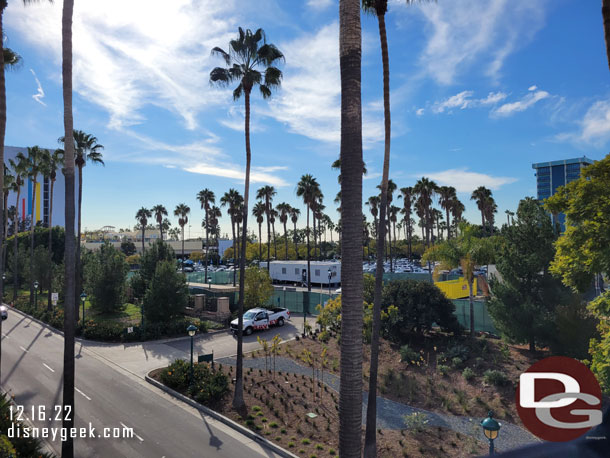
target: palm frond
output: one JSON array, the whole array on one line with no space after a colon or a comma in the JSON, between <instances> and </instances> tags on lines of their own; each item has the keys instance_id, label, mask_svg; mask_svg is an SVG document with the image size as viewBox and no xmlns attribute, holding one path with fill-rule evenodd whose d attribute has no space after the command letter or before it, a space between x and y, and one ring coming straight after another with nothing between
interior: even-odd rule
<instances>
[{"instance_id":1,"label":"palm frond","mask_svg":"<svg viewBox=\"0 0 610 458\"><path fill-rule=\"evenodd\" d=\"M235 101L239 99L241 97L243 90L243 85L240 83L237 87L233 92L233 98Z\"/></svg>"},{"instance_id":2,"label":"palm frond","mask_svg":"<svg viewBox=\"0 0 610 458\"><path fill-rule=\"evenodd\" d=\"M210 82L219 84L220 85L228 85L233 79L231 75L229 70L220 67L216 67L211 71L210 76Z\"/></svg>"},{"instance_id":3,"label":"palm frond","mask_svg":"<svg viewBox=\"0 0 610 458\"><path fill-rule=\"evenodd\" d=\"M283 61L285 60L284 56L275 45L271 44L265 44L259 48L257 52L257 57L260 62L267 66L273 65L277 61Z\"/></svg>"},{"instance_id":4,"label":"palm frond","mask_svg":"<svg viewBox=\"0 0 610 458\"><path fill-rule=\"evenodd\" d=\"M264 83L266 87L273 88L281 86L282 75L283 77L282 72L276 67L271 66L266 69L265 74L265 79Z\"/></svg>"},{"instance_id":5,"label":"palm frond","mask_svg":"<svg viewBox=\"0 0 610 458\"><path fill-rule=\"evenodd\" d=\"M214 47L211 52L211 55L215 56L219 56L223 58L227 66L231 64L230 63L231 59L229 54L221 48L219 47Z\"/></svg>"}]
</instances>

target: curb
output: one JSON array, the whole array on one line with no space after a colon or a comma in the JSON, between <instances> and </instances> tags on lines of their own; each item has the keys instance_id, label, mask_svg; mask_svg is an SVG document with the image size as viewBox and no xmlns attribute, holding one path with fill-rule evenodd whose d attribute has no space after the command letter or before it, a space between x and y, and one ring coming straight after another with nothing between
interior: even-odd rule
<instances>
[{"instance_id":1,"label":"curb","mask_svg":"<svg viewBox=\"0 0 610 458\"><path fill-rule=\"evenodd\" d=\"M298 458L297 456L280 447L276 444L255 433L232 420L198 403L192 399L170 388L146 375L145 380L149 383L183 402L184 402L207 415L223 423L243 435L265 446L284 458Z\"/></svg>"}]
</instances>

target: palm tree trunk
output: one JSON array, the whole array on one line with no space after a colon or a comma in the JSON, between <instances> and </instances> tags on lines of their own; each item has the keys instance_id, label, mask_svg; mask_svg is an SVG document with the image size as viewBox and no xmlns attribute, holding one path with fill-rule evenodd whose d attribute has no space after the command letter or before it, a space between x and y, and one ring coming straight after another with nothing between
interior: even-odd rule
<instances>
[{"instance_id":1,"label":"palm tree trunk","mask_svg":"<svg viewBox=\"0 0 610 458\"><path fill-rule=\"evenodd\" d=\"M2 264L0 270L0 281L2 285L0 300L4 300L4 280L2 280L2 274L4 274L6 269L6 260L8 248L6 241L8 232L8 193L4 193L3 206L3 232L1 248L1 257L0 261Z\"/></svg>"},{"instance_id":2,"label":"palm tree trunk","mask_svg":"<svg viewBox=\"0 0 610 458\"><path fill-rule=\"evenodd\" d=\"M6 92L4 66L4 54L0 53L3 56L0 56L0 164L4 164L4 147L6 128L7 111L6 102ZM6 200L2 201L3 207L0 207L0 247L2 247L2 254L4 250L4 242L6 235L5 227L6 215L4 210L6 207ZM3 300L4 296L4 283L1 278L6 268L3 261L0 267L0 304ZM4 10L8 4L4 0L0 9L0 37L4 38L3 29L3 16ZM4 169L0 175L0 190L4 191ZM1 322L0 324L0 334L1 332ZM1 346L0 348L0 357L1 355Z\"/></svg>"},{"instance_id":3,"label":"palm tree trunk","mask_svg":"<svg viewBox=\"0 0 610 458\"><path fill-rule=\"evenodd\" d=\"M387 222L388 228L387 226L388 234L389 252L390 270L393 274L393 269L392 242L392 238L391 223L388 218ZM387 214L386 212L386 217L390 216L389 215L389 208Z\"/></svg>"},{"instance_id":4,"label":"palm tree trunk","mask_svg":"<svg viewBox=\"0 0 610 458\"><path fill-rule=\"evenodd\" d=\"M604 29L604 34L606 47L607 57L610 66L610 0L602 0L602 14Z\"/></svg>"},{"instance_id":5,"label":"palm tree trunk","mask_svg":"<svg viewBox=\"0 0 610 458\"><path fill-rule=\"evenodd\" d=\"M314 255L314 260L317 260L317 246L316 239L317 241L316 226L316 219L315 212L312 211L312 217L313 235Z\"/></svg>"},{"instance_id":6,"label":"palm tree trunk","mask_svg":"<svg viewBox=\"0 0 610 458\"><path fill-rule=\"evenodd\" d=\"M475 327L474 308L473 285L473 278L469 279L469 298L470 330L470 336L474 338L475 334Z\"/></svg>"},{"instance_id":7,"label":"palm tree trunk","mask_svg":"<svg viewBox=\"0 0 610 458\"><path fill-rule=\"evenodd\" d=\"M142 255L144 254L145 248L145 227L143 224L142 231Z\"/></svg>"},{"instance_id":8,"label":"palm tree trunk","mask_svg":"<svg viewBox=\"0 0 610 458\"><path fill-rule=\"evenodd\" d=\"M284 228L285 246L285 260L288 260L288 246L287 229L287 225L285 221L283 224Z\"/></svg>"},{"instance_id":9,"label":"palm tree trunk","mask_svg":"<svg viewBox=\"0 0 610 458\"><path fill-rule=\"evenodd\" d=\"M236 241L235 222L233 216L231 219L232 232L233 246L233 259L234 257L233 264L233 287L237 286L236 285L236 274L235 263L237 251L236 250Z\"/></svg>"},{"instance_id":10,"label":"palm tree trunk","mask_svg":"<svg viewBox=\"0 0 610 458\"><path fill-rule=\"evenodd\" d=\"M307 227L306 231L307 247L307 282L308 292L311 292L311 283L310 278L311 280L310 255L310 248L309 225L309 220L310 208L308 203L307 205L307 221L306 225ZM304 313L306 313L305 311L304 309Z\"/></svg>"},{"instance_id":11,"label":"palm tree trunk","mask_svg":"<svg viewBox=\"0 0 610 458\"><path fill-rule=\"evenodd\" d=\"M80 256L81 254L81 229L82 219L81 215L82 207L82 202L83 176L82 165L79 165L78 170L78 220L76 246L76 253L75 294L75 303L78 303L78 300L82 291L82 269ZM84 156L82 160L87 160Z\"/></svg>"},{"instance_id":12,"label":"palm tree trunk","mask_svg":"<svg viewBox=\"0 0 610 458\"><path fill-rule=\"evenodd\" d=\"M381 187L380 220L379 228L383 228L377 239L377 259L373 308L373 317L371 341L371 352L370 369L364 452L366 458L377 456L376 433L376 409L378 368L380 327L381 317L381 295L383 283L383 256L385 236L385 223L387 203L387 194L389 174L391 130L389 74L389 59L385 21L384 15L377 15L378 20L382 54L383 71L384 117L385 137L383 171Z\"/></svg>"},{"instance_id":13,"label":"palm tree trunk","mask_svg":"<svg viewBox=\"0 0 610 458\"><path fill-rule=\"evenodd\" d=\"M238 412L245 413L246 409L243 393L243 323L245 283L245 264L246 256L247 226L249 191L250 169L251 160L250 137L249 125L250 119L250 89L246 87L245 94L245 131L246 153L246 166L245 183L242 237L241 248L239 288L238 313L237 350L236 373L235 391L232 406Z\"/></svg>"},{"instance_id":14,"label":"palm tree trunk","mask_svg":"<svg viewBox=\"0 0 610 458\"><path fill-rule=\"evenodd\" d=\"M451 237L450 227L450 219L449 208L447 208L446 211L447 229L447 239L448 241Z\"/></svg>"},{"instance_id":15,"label":"palm tree trunk","mask_svg":"<svg viewBox=\"0 0 610 458\"><path fill-rule=\"evenodd\" d=\"M294 222L294 230L293 239L295 247L295 259L298 260L299 260L298 244L297 239L297 231L296 222Z\"/></svg>"},{"instance_id":16,"label":"palm tree trunk","mask_svg":"<svg viewBox=\"0 0 610 458\"><path fill-rule=\"evenodd\" d=\"M276 236L274 226L274 224L272 224L272 230L274 249L274 256L276 260L277 258L277 251Z\"/></svg>"},{"instance_id":17,"label":"palm tree trunk","mask_svg":"<svg viewBox=\"0 0 610 458\"><path fill-rule=\"evenodd\" d=\"M262 255L262 226L260 222L259 225L259 259L261 262L263 258Z\"/></svg>"},{"instance_id":18,"label":"palm tree trunk","mask_svg":"<svg viewBox=\"0 0 610 458\"><path fill-rule=\"evenodd\" d=\"M181 226L182 232L182 269L182 273L184 273L184 225ZM207 279L206 277L206 281L207 283Z\"/></svg>"},{"instance_id":19,"label":"palm tree trunk","mask_svg":"<svg viewBox=\"0 0 610 458\"><path fill-rule=\"evenodd\" d=\"M53 202L54 184L55 180L51 179L50 182L50 202L49 217L48 221L49 237L48 243L49 259L49 266L48 287L47 304L47 308L50 312L52 309L52 281L53 277L52 248L52 222Z\"/></svg>"},{"instance_id":20,"label":"palm tree trunk","mask_svg":"<svg viewBox=\"0 0 610 458\"><path fill-rule=\"evenodd\" d=\"M205 240L206 248L205 262L204 271L204 283L208 281L208 262L209 240L208 218L208 206L206 201L205 203L205 218L206 236Z\"/></svg>"},{"instance_id":21,"label":"palm tree trunk","mask_svg":"<svg viewBox=\"0 0 610 458\"><path fill-rule=\"evenodd\" d=\"M342 328L340 372L339 429L339 455L343 458L360 458L362 451L362 361L363 355L362 332L363 308L363 282L361 254L363 233L362 228L362 171L363 167L362 146L361 69L361 39L360 6L359 0L340 0L340 53L341 87L341 162L342 223Z\"/></svg>"},{"instance_id":22,"label":"palm tree trunk","mask_svg":"<svg viewBox=\"0 0 610 458\"><path fill-rule=\"evenodd\" d=\"M269 209L270 204L267 198L266 205L267 233L267 269L269 273L270 271L270 253L271 235L270 220L269 222L270 212L270 207Z\"/></svg>"},{"instance_id":23,"label":"palm tree trunk","mask_svg":"<svg viewBox=\"0 0 610 458\"><path fill-rule=\"evenodd\" d=\"M75 263L76 259L74 229L75 214L74 201L74 146L73 141L65 141L65 148L65 272L64 331L64 363L63 386L63 412L71 408L72 415L63 417L62 427L69 432L74 426L74 391L75 371L74 344L75 322ZM74 0L64 0L62 16L62 63L65 139L73 139L72 86L72 23ZM74 448L73 439L68 435L67 440L62 442L62 458L74 458Z\"/></svg>"},{"instance_id":24,"label":"palm tree trunk","mask_svg":"<svg viewBox=\"0 0 610 458\"><path fill-rule=\"evenodd\" d=\"M19 187L17 192L17 196L15 216L15 221L14 223L15 227L13 237L14 235L13 254L13 305L17 299L18 285L19 259L18 261L18 245L19 223L19 211L20 191L21 187Z\"/></svg>"},{"instance_id":25,"label":"palm tree trunk","mask_svg":"<svg viewBox=\"0 0 610 458\"><path fill-rule=\"evenodd\" d=\"M36 187L37 181L35 176L32 182L32 200L31 209L32 207L30 238L30 277L29 281L30 285L30 296L29 301L32 306L34 303L34 286L33 281L36 280L32 277L34 277L34 231L36 223L35 216L35 209Z\"/></svg>"}]
</instances>

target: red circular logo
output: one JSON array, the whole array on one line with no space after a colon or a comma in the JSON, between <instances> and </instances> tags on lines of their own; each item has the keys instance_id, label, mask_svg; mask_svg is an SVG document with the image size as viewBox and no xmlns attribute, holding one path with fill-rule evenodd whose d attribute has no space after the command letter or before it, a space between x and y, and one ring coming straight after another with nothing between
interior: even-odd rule
<instances>
[{"instance_id":1,"label":"red circular logo","mask_svg":"<svg viewBox=\"0 0 610 458\"><path fill-rule=\"evenodd\" d=\"M556 442L564 442L578 438L602 421L601 402L601 388L593 373L583 364L573 358L556 356L544 359L532 365L525 373L521 374L516 394L517 411L525 427L536 436L544 440Z\"/></svg>"}]
</instances>

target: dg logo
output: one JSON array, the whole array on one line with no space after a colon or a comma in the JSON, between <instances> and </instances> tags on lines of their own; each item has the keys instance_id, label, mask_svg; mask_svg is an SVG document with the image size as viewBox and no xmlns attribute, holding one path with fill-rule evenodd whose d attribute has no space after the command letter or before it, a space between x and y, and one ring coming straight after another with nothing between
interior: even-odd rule
<instances>
[{"instance_id":1,"label":"dg logo","mask_svg":"<svg viewBox=\"0 0 610 458\"><path fill-rule=\"evenodd\" d=\"M583 364L574 359L566 357L548 357L534 364L524 373L520 377L516 395L517 411L525 427L536 436L546 441L563 442L578 438L595 426L602 422L601 399L601 388L593 373Z\"/></svg>"}]
</instances>

